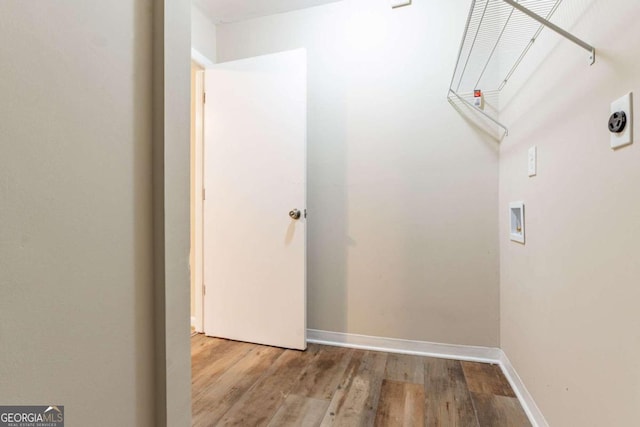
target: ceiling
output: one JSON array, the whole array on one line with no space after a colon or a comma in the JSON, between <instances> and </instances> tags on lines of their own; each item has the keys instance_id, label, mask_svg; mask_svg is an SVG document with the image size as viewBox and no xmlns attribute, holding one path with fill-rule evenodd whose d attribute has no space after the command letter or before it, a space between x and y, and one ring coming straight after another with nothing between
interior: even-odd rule
<instances>
[{"instance_id":1,"label":"ceiling","mask_svg":"<svg viewBox=\"0 0 640 427\"><path fill-rule=\"evenodd\" d=\"M216 24L240 21L257 17L287 12L339 1L340 0L191 0L195 5Z\"/></svg>"}]
</instances>

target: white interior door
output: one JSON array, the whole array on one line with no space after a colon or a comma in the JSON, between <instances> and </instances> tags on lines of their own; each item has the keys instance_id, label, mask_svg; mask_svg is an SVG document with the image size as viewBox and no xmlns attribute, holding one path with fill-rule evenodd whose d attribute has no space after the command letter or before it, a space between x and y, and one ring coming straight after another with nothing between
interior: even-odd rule
<instances>
[{"instance_id":1,"label":"white interior door","mask_svg":"<svg viewBox=\"0 0 640 427\"><path fill-rule=\"evenodd\" d=\"M204 176L206 196L204 204L204 272L205 279L204 324L206 335L295 349L306 349L306 125L307 104L306 83L306 51L302 49L219 64L205 71L205 161ZM300 213L299 219L291 218L290 212L297 209Z\"/></svg>"}]
</instances>

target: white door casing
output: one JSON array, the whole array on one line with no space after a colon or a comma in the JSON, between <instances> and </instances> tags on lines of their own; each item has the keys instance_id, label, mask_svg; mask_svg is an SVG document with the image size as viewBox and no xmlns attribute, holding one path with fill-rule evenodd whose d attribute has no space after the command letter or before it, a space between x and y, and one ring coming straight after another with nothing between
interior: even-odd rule
<instances>
[{"instance_id":1,"label":"white door casing","mask_svg":"<svg viewBox=\"0 0 640 427\"><path fill-rule=\"evenodd\" d=\"M194 285L195 300L195 331L199 333L204 332L203 315L204 305L203 296L203 282L204 278L203 255L203 240L204 236L203 229L203 194L203 169L204 165L203 160L204 156L203 149L204 127L204 71L198 70L195 77L195 115L194 120L195 134L193 174L194 207L195 212L193 216L194 224L194 252L192 256L193 263L191 267L194 271L195 287Z\"/></svg>"}]
</instances>

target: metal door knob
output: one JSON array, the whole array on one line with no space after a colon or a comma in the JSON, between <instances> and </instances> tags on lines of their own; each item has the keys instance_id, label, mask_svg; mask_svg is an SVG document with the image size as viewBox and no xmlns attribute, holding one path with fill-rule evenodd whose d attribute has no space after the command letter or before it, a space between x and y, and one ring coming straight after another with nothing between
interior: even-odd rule
<instances>
[{"instance_id":1,"label":"metal door knob","mask_svg":"<svg viewBox=\"0 0 640 427\"><path fill-rule=\"evenodd\" d=\"M294 209L289 212L289 216L293 219L296 220L300 219L301 215L301 213L298 209Z\"/></svg>"}]
</instances>

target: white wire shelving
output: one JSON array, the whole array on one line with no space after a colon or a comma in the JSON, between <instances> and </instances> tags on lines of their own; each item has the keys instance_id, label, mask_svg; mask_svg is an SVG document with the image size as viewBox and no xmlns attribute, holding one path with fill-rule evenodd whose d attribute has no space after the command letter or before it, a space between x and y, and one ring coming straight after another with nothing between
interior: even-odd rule
<instances>
[{"instance_id":1,"label":"white wire shelving","mask_svg":"<svg viewBox=\"0 0 640 427\"><path fill-rule=\"evenodd\" d=\"M498 101L499 95L527 54L544 28L550 29L588 52L590 65L594 63L596 52L594 47L549 21L561 4L563 0L472 0L471 6L457 60L448 93L449 102L461 112L469 112L502 130L502 136L498 131L498 140L509 134L507 127L500 122L498 116ZM472 103L475 89L482 90L484 97L484 108L478 108Z\"/></svg>"}]
</instances>

